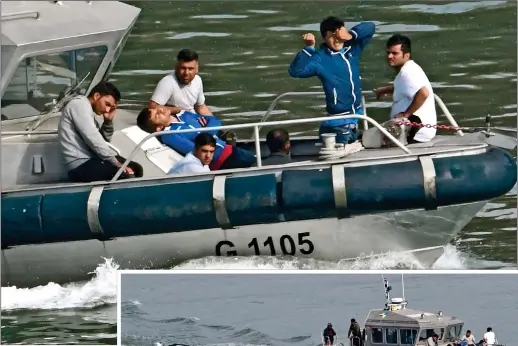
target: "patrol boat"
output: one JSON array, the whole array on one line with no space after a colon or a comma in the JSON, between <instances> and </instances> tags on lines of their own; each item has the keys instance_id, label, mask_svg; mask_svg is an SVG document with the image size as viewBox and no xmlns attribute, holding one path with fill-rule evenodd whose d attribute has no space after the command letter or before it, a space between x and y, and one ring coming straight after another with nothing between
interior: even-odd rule
<instances>
[{"instance_id":1,"label":"patrol boat","mask_svg":"<svg viewBox=\"0 0 518 346\"><path fill-rule=\"evenodd\" d=\"M364 324L365 328L362 330L363 346L404 345L423 346L427 345L427 339L437 334L436 346L458 346L457 342L463 335L464 322L457 317L445 315L441 310L434 313L407 308L408 302L404 297L404 284L402 275L403 298L390 298L390 292L393 288L388 285L388 280L383 278L386 302L384 309L378 309L370 310ZM358 345L359 341L357 337L356 340L350 339L349 344L352 346ZM493 345L496 346L506 346L504 345Z\"/></svg>"},{"instance_id":2,"label":"patrol boat","mask_svg":"<svg viewBox=\"0 0 518 346\"><path fill-rule=\"evenodd\" d=\"M292 164L262 167L260 160L270 154L260 136L260 128L276 126L288 128L293 124L317 124L328 118L322 117L284 121L267 121L268 116L281 98L304 96L308 93L281 94L265 113L264 122L224 126L219 129L253 129L254 139L236 144L257 153L257 167L190 175L169 176L165 173L181 156L135 126L136 113L119 109L114 122L116 132L112 139L114 150L144 166L144 178L82 184L69 182L57 140L57 127L62 106L75 94L87 94L99 81L107 79L140 13L137 7L117 1L10 1L2 3L2 73L1 77L2 153L2 225L2 286L13 285L27 287L53 282L62 283L87 279L104 258L111 258L123 269L166 268L191 259L212 256L281 256L334 261L382 255L392 252L409 252L425 267L430 267L442 254L444 248L489 200L504 195L515 185L517 173L516 160L505 150L516 147L516 140L493 135L490 130L468 133L459 128L454 136L438 136L428 143L406 145L367 115L340 115L333 118L357 117L370 129L376 127L392 144L391 148L365 149L359 144L343 147L333 145L331 136L324 145L316 136L292 138ZM456 122L437 96L439 104L454 127Z\"/></svg>"}]
</instances>

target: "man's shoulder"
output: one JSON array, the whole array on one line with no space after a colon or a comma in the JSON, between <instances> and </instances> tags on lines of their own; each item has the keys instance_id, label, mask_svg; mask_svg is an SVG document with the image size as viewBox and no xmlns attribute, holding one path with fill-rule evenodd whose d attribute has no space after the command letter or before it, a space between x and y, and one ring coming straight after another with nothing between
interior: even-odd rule
<instances>
[{"instance_id":1,"label":"man's shoulder","mask_svg":"<svg viewBox=\"0 0 518 346\"><path fill-rule=\"evenodd\" d=\"M66 103L64 107L63 108L63 112L66 113L72 109L82 108L86 108L91 105L90 104L87 97L83 95L79 95L74 97Z\"/></svg>"},{"instance_id":2,"label":"man's shoulder","mask_svg":"<svg viewBox=\"0 0 518 346\"><path fill-rule=\"evenodd\" d=\"M418 63L413 60L409 60L404 66L403 71L404 74L413 74L417 72L420 73L425 73L423 69Z\"/></svg>"}]
</instances>

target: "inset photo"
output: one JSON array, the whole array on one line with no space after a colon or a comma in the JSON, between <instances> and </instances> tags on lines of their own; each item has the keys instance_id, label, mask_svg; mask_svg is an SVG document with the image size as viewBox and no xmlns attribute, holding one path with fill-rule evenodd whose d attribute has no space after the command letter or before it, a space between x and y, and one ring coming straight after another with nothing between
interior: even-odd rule
<instances>
[{"instance_id":1,"label":"inset photo","mask_svg":"<svg viewBox=\"0 0 518 346\"><path fill-rule=\"evenodd\" d=\"M473 272L467 273L408 272L374 271L353 272L349 271L253 271L216 271L204 272L198 271L120 271L119 326L118 344L125 346L315 346L385 346L393 345L420 346L511 346L515 340L518 275L512 271Z\"/></svg>"}]
</instances>

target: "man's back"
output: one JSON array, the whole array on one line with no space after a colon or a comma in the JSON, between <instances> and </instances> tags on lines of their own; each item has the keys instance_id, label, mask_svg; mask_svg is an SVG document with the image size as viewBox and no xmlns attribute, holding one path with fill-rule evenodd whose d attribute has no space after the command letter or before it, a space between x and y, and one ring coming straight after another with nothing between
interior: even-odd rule
<instances>
[{"instance_id":1,"label":"man's back","mask_svg":"<svg viewBox=\"0 0 518 346\"><path fill-rule=\"evenodd\" d=\"M488 345L492 345L496 344L496 337L494 332L493 331L489 331L484 334L484 339Z\"/></svg>"}]
</instances>

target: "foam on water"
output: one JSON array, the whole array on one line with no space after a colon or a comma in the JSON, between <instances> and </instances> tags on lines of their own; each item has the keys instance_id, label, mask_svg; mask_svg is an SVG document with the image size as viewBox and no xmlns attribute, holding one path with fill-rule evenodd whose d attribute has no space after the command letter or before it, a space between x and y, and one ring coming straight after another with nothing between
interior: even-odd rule
<instances>
[{"instance_id":1,"label":"foam on water","mask_svg":"<svg viewBox=\"0 0 518 346\"><path fill-rule=\"evenodd\" d=\"M505 1L498 1L492 0L490 1L462 2L458 2L447 4L436 5L420 4L415 4L403 5L399 7L400 9L421 12L425 13L442 14L456 14L463 13L486 7L500 5L508 3Z\"/></svg>"},{"instance_id":2,"label":"foam on water","mask_svg":"<svg viewBox=\"0 0 518 346\"><path fill-rule=\"evenodd\" d=\"M45 285L32 288L17 288L16 286L4 287L1 288L1 310L6 311L32 309L30 310L46 310L80 308L92 308L108 304L115 304L117 300L117 269L120 267L111 259L105 259L105 262L99 265L94 272L94 276L89 282L81 282L64 285L62 286L52 282Z\"/></svg>"}]
</instances>

